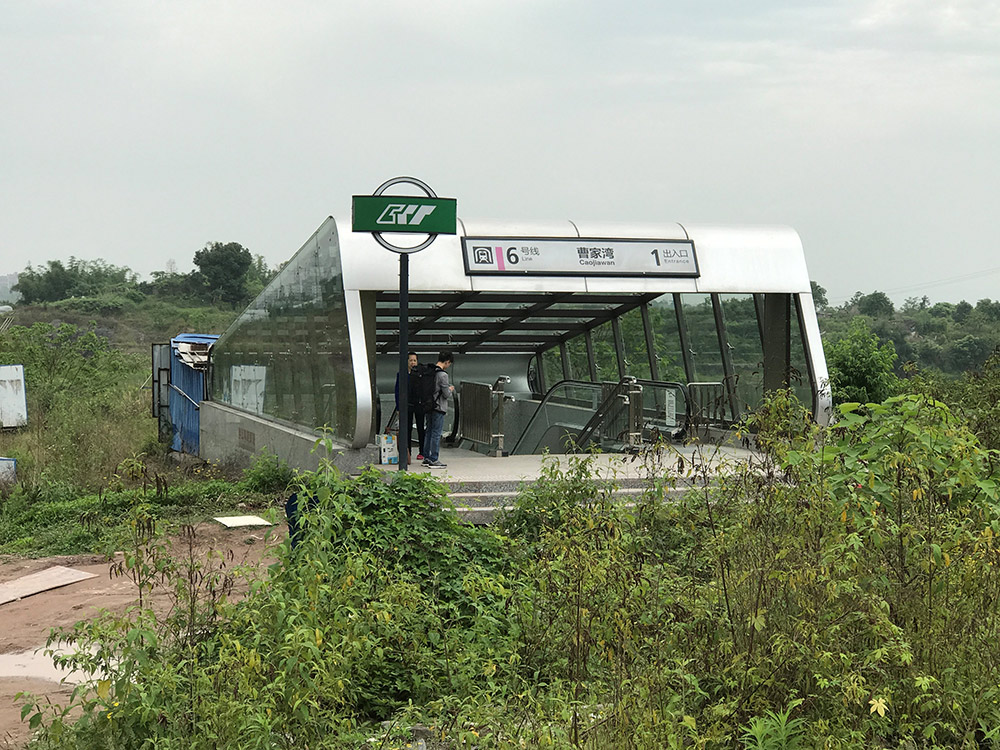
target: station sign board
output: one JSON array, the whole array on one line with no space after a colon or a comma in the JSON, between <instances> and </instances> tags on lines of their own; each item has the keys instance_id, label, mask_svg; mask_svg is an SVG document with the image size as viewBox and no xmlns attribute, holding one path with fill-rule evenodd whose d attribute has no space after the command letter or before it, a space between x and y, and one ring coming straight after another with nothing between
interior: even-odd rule
<instances>
[{"instance_id":1,"label":"station sign board","mask_svg":"<svg viewBox=\"0 0 1000 750\"><path fill-rule=\"evenodd\" d=\"M558 276L569 275L642 277L651 276L674 277L696 277L700 275L693 240L650 239L490 237L462 237L463 253L466 275L535 275Z\"/></svg>"},{"instance_id":2,"label":"station sign board","mask_svg":"<svg viewBox=\"0 0 1000 750\"><path fill-rule=\"evenodd\" d=\"M419 233L436 234L455 234L457 223L457 199L419 196L381 195L360 196L353 196L353 210L352 225L353 231L362 232Z\"/></svg>"}]
</instances>

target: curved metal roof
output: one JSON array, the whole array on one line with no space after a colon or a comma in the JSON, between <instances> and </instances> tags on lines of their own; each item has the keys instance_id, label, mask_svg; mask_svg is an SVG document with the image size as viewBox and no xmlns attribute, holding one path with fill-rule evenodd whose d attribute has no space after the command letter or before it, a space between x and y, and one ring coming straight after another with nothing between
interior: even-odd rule
<instances>
[{"instance_id":1,"label":"curved metal roof","mask_svg":"<svg viewBox=\"0 0 1000 750\"><path fill-rule=\"evenodd\" d=\"M624 314L667 293L758 293L775 292L810 293L810 285L801 242L794 229L780 226L735 227L671 224L634 225L577 221L520 223L459 219L457 236L439 235L431 246L409 257L410 340L415 347L471 352L524 353L541 351ZM570 275L494 276L468 275L463 258L462 237L647 240L693 241L699 270L698 277L609 276L585 271ZM376 291L376 343L378 352L391 352L397 349L399 256L381 247L370 234L351 232L348 223L331 218L338 237L345 290Z\"/></svg>"},{"instance_id":2,"label":"curved metal roof","mask_svg":"<svg viewBox=\"0 0 1000 750\"><path fill-rule=\"evenodd\" d=\"M459 219L459 235L439 235L430 247L410 256L410 290L418 291L649 293L681 292L754 293L777 292L807 293L811 291L801 240L792 228L781 226L727 226L667 224L636 225L572 221L544 223L531 222L519 223ZM695 245L700 273L697 278L640 277L615 277L591 275L512 277L466 275L461 242L463 236L483 236L512 238L585 238L691 240ZM352 233L349 221L331 218L326 221L335 221L341 254L345 289L378 291L398 288L398 256L380 246L368 233Z\"/></svg>"}]
</instances>

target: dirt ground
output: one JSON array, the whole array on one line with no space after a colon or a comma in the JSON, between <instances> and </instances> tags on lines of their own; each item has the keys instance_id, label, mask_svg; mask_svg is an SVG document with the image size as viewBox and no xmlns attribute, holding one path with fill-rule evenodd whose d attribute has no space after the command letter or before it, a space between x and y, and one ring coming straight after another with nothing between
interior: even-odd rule
<instances>
[{"instance_id":1,"label":"dirt ground","mask_svg":"<svg viewBox=\"0 0 1000 750\"><path fill-rule=\"evenodd\" d=\"M51 629L70 626L102 610L121 611L136 601L135 585L128 579L111 576L109 562L99 556L83 555L34 559L0 558L0 583L58 565L95 573L96 577L0 605L0 749L22 748L32 735L28 726L20 720L20 703L14 699L18 692L26 691L64 706L73 690L73 684L60 682L62 675L51 665L51 660L35 650L44 646ZM196 553L204 554L211 550L227 553L232 550L234 563L267 564L273 559L273 544L283 539L288 530L283 525L270 529L270 540L265 540L265 528L228 529L211 521L198 526L195 544ZM153 594L159 609L168 607L166 594Z\"/></svg>"}]
</instances>

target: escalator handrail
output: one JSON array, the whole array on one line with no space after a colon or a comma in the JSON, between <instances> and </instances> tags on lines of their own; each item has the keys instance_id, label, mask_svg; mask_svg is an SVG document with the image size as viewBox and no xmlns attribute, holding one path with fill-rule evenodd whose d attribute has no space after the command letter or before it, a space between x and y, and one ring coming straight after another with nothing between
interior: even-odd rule
<instances>
[{"instance_id":1,"label":"escalator handrail","mask_svg":"<svg viewBox=\"0 0 1000 750\"><path fill-rule=\"evenodd\" d=\"M558 388L567 385L601 388L606 383L611 383L615 381L602 381L598 382L572 379L565 379L556 383L549 389L528 421L517 442L510 452L511 456L518 453L525 436L529 434L531 426ZM666 386L675 388L681 391L684 397L684 406L685 428L690 422L690 402L687 385L673 381L660 381L630 378L626 376L617 382L618 387L627 381L635 382L644 387L659 387ZM590 428L593 432L592 424L601 413L606 410L608 403L619 395L617 391L600 403L594 415L580 432L581 437Z\"/></svg>"},{"instance_id":2,"label":"escalator handrail","mask_svg":"<svg viewBox=\"0 0 1000 750\"><path fill-rule=\"evenodd\" d=\"M511 448L510 454L513 455L517 453L526 435L528 435L534 422L542 412L542 410L551 400L556 390L562 386L568 385L601 388L602 384L599 382L570 379L565 379L558 382L551 387L542 398L518 439L517 443Z\"/></svg>"},{"instance_id":3,"label":"escalator handrail","mask_svg":"<svg viewBox=\"0 0 1000 750\"><path fill-rule=\"evenodd\" d=\"M613 401L621 396L620 390L616 390L601 405L579 434L576 443L577 448L582 448L590 439L592 435L602 423L616 416L622 409L626 408L627 402L622 401L616 413L610 415L610 407L613 406ZM682 383L667 381L658 381L639 379L629 380L643 387L660 387L667 386L680 390L684 396L685 404L685 417L684 430L690 422L690 404L686 386ZM627 382L625 377L618 384L619 388Z\"/></svg>"}]
</instances>

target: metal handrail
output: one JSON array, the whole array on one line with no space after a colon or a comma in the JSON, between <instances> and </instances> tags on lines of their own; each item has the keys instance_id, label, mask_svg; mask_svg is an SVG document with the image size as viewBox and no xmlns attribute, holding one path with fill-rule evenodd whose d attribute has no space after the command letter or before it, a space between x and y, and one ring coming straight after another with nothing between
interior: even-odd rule
<instances>
[{"instance_id":1,"label":"metal handrail","mask_svg":"<svg viewBox=\"0 0 1000 750\"><path fill-rule=\"evenodd\" d=\"M461 438L488 446L489 452L497 456L503 455L504 447L504 403L513 398L504 394L505 386L511 380L509 376L499 376L492 386L484 383L466 382L462 384L463 392L466 407L461 424Z\"/></svg>"},{"instance_id":2,"label":"metal handrail","mask_svg":"<svg viewBox=\"0 0 1000 750\"><path fill-rule=\"evenodd\" d=\"M659 381L634 378L627 375L617 383L610 382L602 383L571 379L559 381L548 390L522 432L511 453L518 453L526 436L530 434L533 423L550 403L558 389L568 386L602 389L606 386L614 386L614 390L606 397L602 398L594 414L580 431L576 444L583 445L604 422L608 412L617 399L624 406L632 402L627 399L622 401L624 387L637 386L636 394L640 394L644 388L672 388L680 391L684 398L684 425L682 429L686 429L691 420L691 406L687 385L673 381ZM635 432L635 426L630 424L629 433Z\"/></svg>"},{"instance_id":3,"label":"metal handrail","mask_svg":"<svg viewBox=\"0 0 1000 750\"><path fill-rule=\"evenodd\" d=\"M172 383L169 384L170 389L174 390L186 399L193 405L196 410L200 410L200 403L196 401L179 387Z\"/></svg>"}]
</instances>

